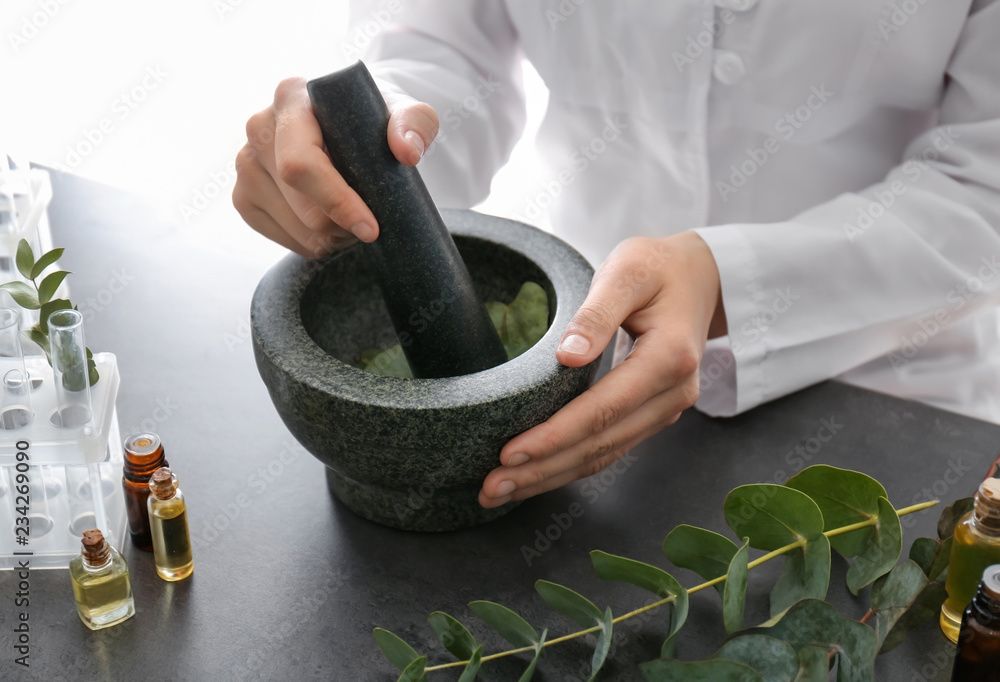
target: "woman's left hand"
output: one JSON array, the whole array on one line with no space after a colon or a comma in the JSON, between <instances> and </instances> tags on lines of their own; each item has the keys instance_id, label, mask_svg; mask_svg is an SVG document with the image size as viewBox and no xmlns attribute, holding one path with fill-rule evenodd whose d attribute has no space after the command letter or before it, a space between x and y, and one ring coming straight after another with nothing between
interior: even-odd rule
<instances>
[{"instance_id":1,"label":"woman's left hand","mask_svg":"<svg viewBox=\"0 0 1000 682\"><path fill-rule=\"evenodd\" d=\"M699 366L707 339L726 334L719 273L709 247L694 231L663 238L631 238L618 245L596 274L587 298L566 329L556 355L561 364L574 367L591 363L612 340L619 326L637 340L627 359L545 422L513 438L500 453L501 466L489 473L478 496L481 506L491 509L512 500L521 500L599 472L624 455L632 447L678 419L682 411L695 404L699 394Z\"/></svg>"}]
</instances>

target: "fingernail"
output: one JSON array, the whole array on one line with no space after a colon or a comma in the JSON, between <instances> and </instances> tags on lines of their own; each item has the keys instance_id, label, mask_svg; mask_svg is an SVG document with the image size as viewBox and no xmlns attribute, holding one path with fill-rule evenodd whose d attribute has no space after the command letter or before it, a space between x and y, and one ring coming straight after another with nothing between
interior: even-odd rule
<instances>
[{"instance_id":1,"label":"fingernail","mask_svg":"<svg viewBox=\"0 0 1000 682\"><path fill-rule=\"evenodd\" d=\"M422 157L425 151L424 143L419 134L411 130L404 133L404 139L414 150L418 154L418 159Z\"/></svg>"},{"instance_id":2,"label":"fingernail","mask_svg":"<svg viewBox=\"0 0 1000 682\"><path fill-rule=\"evenodd\" d=\"M510 494L516 489L516 484L511 480L504 480L495 488L494 498L502 497Z\"/></svg>"},{"instance_id":3,"label":"fingernail","mask_svg":"<svg viewBox=\"0 0 1000 682\"><path fill-rule=\"evenodd\" d=\"M591 345L590 341L586 337L576 334L571 334L564 339L559 346L558 350L572 354L583 355L587 353L590 349Z\"/></svg>"},{"instance_id":4,"label":"fingernail","mask_svg":"<svg viewBox=\"0 0 1000 682\"><path fill-rule=\"evenodd\" d=\"M364 222L359 222L352 225L348 230L363 242L372 242L375 238L375 229L370 225Z\"/></svg>"},{"instance_id":5,"label":"fingernail","mask_svg":"<svg viewBox=\"0 0 1000 682\"><path fill-rule=\"evenodd\" d=\"M508 458L506 465L512 467L518 466L526 462L530 459L528 455L524 453L516 453Z\"/></svg>"}]
</instances>

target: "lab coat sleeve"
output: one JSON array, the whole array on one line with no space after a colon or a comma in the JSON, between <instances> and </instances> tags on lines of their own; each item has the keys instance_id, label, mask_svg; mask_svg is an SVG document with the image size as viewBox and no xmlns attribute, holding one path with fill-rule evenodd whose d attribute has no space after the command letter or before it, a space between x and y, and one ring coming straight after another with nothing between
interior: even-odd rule
<instances>
[{"instance_id":1,"label":"lab coat sleeve","mask_svg":"<svg viewBox=\"0 0 1000 682\"><path fill-rule=\"evenodd\" d=\"M697 229L710 247L719 266L729 338L711 342L702 363L702 393L697 407L712 415L732 415L846 371L911 345L985 306L997 306L1000 283L1000 63L996 36L1000 34L1000 2L976 3L949 64L937 126L912 140L899 164L882 181L862 191L844 194L784 222L765 224L732 224Z\"/></svg>"},{"instance_id":2,"label":"lab coat sleeve","mask_svg":"<svg viewBox=\"0 0 1000 682\"><path fill-rule=\"evenodd\" d=\"M437 0L374 2L352 1L352 23L360 27L391 14L394 21L373 38L363 57L375 77L398 91L432 105L440 118L439 134L418 166L438 206L464 208L477 204L488 196L492 177L507 160L525 125L525 109L518 42L503 2Z\"/></svg>"}]
</instances>

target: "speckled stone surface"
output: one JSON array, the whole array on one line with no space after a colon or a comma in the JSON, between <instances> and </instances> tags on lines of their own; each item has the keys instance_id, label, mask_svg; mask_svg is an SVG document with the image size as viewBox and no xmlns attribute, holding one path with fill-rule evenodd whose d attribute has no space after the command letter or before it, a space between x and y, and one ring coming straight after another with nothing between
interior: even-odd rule
<instances>
[{"instance_id":1,"label":"speckled stone surface","mask_svg":"<svg viewBox=\"0 0 1000 682\"><path fill-rule=\"evenodd\" d=\"M360 62L306 84L330 159L347 182L368 205L379 224L380 236L374 243L360 245L381 291L391 320L415 377L455 376L488 369L506 361L506 353L450 235L416 168L402 165L391 152L387 139L388 111L381 93L364 64Z\"/></svg>"},{"instance_id":2,"label":"speckled stone surface","mask_svg":"<svg viewBox=\"0 0 1000 682\"><path fill-rule=\"evenodd\" d=\"M505 513L511 505L487 512L478 505L477 494L485 475L497 465L500 448L514 436L543 421L589 386L600 360L580 368L567 368L556 362L555 351L563 329L584 300L593 274L590 265L572 248L553 236L524 224L467 211L443 211L444 218L467 265L481 300L511 301L524 281L535 281L547 291L550 305L550 329L536 345L514 360L481 372L455 377L407 380L371 374L353 367L354 359L365 349L394 344L392 324L358 245L318 262L290 254L271 269L259 283L251 305L252 340L258 368L282 420L304 447L327 465L330 489L350 508L372 521L407 530L450 530L478 524Z\"/></svg>"}]
</instances>

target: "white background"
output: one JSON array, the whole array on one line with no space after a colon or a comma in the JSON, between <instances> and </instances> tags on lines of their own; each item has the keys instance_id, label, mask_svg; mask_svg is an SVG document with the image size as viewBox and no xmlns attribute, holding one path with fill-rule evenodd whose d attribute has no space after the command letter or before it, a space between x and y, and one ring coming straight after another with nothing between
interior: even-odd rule
<instances>
[{"instance_id":1,"label":"white background","mask_svg":"<svg viewBox=\"0 0 1000 682\"><path fill-rule=\"evenodd\" d=\"M0 150L19 160L63 167L83 176L147 196L180 230L198 230L205 239L258 257L279 256L280 250L245 227L231 204L232 161L245 140L244 123L251 114L267 105L280 78L292 75L316 77L353 62L365 34L348 30L347 0L172 0L151 3L144 0L0 0ZM508 216L521 215L540 185L533 141L548 95L532 68L526 67L526 86L529 96L529 126L510 163L495 179L491 196L480 208L484 212ZM544 214L535 224L547 225Z\"/></svg>"}]
</instances>

